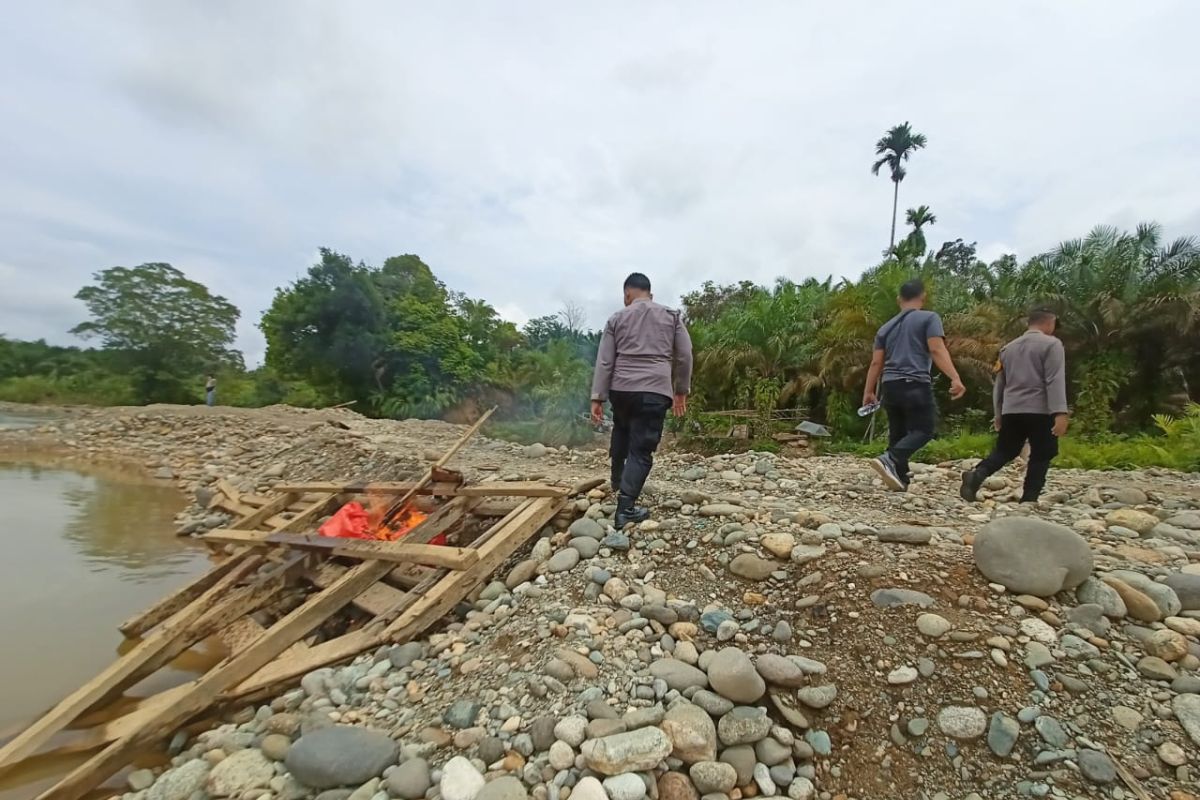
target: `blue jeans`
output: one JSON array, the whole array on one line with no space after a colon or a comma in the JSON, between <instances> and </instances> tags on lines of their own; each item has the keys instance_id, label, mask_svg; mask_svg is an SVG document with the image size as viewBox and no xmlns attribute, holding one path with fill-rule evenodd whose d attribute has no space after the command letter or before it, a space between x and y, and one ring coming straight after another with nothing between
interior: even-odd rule
<instances>
[{"instance_id":1,"label":"blue jeans","mask_svg":"<svg viewBox=\"0 0 1200 800\"><path fill-rule=\"evenodd\" d=\"M889 424L889 452L901 481L908 482L909 460L913 454L933 439L936 419L936 408L930 383L912 380L895 380L882 383L882 405L887 415Z\"/></svg>"}]
</instances>

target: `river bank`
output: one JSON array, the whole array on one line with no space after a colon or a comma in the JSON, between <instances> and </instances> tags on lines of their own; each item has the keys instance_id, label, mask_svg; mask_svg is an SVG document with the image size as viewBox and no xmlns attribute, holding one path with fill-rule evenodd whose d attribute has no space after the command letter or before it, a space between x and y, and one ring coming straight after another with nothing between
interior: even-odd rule
<instances>
[{"instance_id":1,"label":"river bank","mask_svg":"<svg viewBox=\"0 0 1200 800\"><path fill-rule=\"evenodd\" d=\"M176 739L171 769L126 776L135 800L214 797L487 800L567 800L692 800L784 795L794 798L881 798L1132 797L1138 785L1156 797L1190 798L1200 767L1200 505L1194 477L1162 470L1119 472L1052 471L1046 498L1036 509L1014 504L1019 477L1008 471L990 480L982 503L969 506L957 498L958 463L920 467L910 494L886 493L860 461L842 457L790 460L763 454L711 457L669 452L659 457L648 494L655 518L623 534L609 530L610 499L596 490L569 535L542 539L503 568L469 613L419 641L311 674L282 696L191 739ZM345 410L153 408L77 410L32 429L0 432L0 449L52 447L85 458L118 458L202 500L217 477L243 491L260 491L281 480L395 480L419 470L457 438L463 428L435 422L368 420ZM608 473L603 452L526 447L477 438L451 463L473 480L504 478L579 480ZM996 526L1041 537L1002 554L1017 564L1004 575L972 545ZM195 506L178 521L208 526ZM1088 578L1059 592L1066 575Z\"/></svg>"}]
</instances>

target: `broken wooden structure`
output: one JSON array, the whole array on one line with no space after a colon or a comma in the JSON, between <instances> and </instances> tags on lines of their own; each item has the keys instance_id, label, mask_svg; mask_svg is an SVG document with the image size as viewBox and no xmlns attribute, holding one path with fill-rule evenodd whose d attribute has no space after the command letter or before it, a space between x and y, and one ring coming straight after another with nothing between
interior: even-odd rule
<instances>
[{"instance_id":1,"label":"broken wooden structure","mask_svg":"<svg viewBox=\"0 0 1200 800\"><path fill-rule=\"evenodd\" d=\"M385 644L411 641L479 591L501 564L565 509L571 489L539 483L501 481L468 486L457 473L444 470L445 457L416 481L393 483L310 483L278 485L273 495L229 526L201 536L224 556L213 569L120 626L123 633L141 640L110 666L0 748L0 771L36 754L67 728L78 730L71 748L103 748L39 797L49 800L77 800L127 765L135 752L164 741L189 721L214 709L274 695L317 668L345 662ZM329 538L313 534L318 522L352 499L379 506L405 499L429 514L398 541ZM225 658L195 680L134 702L123 716L88 726L98 710L190 648L216 636L224 646ZM428 544L434 537L446 537L447 546Z\"/></svg>"}]
</instances>

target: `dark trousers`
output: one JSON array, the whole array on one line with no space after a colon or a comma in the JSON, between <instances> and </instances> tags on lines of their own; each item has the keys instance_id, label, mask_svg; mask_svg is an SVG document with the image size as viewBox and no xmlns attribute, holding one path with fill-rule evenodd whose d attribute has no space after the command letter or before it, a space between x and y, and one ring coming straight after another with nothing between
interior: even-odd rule
<instances>
[{"instance_id":1,"label":"dark trousers","mask_svg":"<svg viewBox=\"0 0 1200 800\"><path fill-rule=\"evenodd\" d=\"M1044 488L1051 461L1057 456L1059 446L1058 439L1052 432L1053 416L1040 414L1007 414L1001 416L1001 426L994 449L974 470L980 481L1001 469L1019 456L1027 441L1030 446L1030 456L1027 466L1022 497L1022 502L1035 502Z\"/></svg>"},{"instance_id":2,"label":"dark trousers","mask_svg":"<svg viewBox=\"0 0 1200 800\"><path fill-rule=\"evenodd\" d=\"M909 458L934 437L936 408L930 383L906 380L895 380L883 382L881 402L889 422L889 444L888 451L903 482L909 482Z\"/></svg>"},{"instance_id":3,"label":"dark trousers","mask_svg":"<svg viewBox=\"0 0 1200 800\"><path fill-rule=\"evenodd\" d=\"M609 397L613 411L613 428L610 448L612 485L622 493L636 499L641 493L653 464L653 454L660 443L667 411L672 405L672 399L655 393L611 391Z\"/></svg>"}]
</instances>

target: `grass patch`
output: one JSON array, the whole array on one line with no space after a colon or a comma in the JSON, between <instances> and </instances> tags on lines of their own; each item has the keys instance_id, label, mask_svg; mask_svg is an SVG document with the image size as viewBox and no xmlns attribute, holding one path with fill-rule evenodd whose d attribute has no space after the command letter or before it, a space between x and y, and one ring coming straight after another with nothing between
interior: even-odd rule
<instances>
[{"instance_id":1,"label":"grass patch","mask_svg":"<svg viewBox=\"0 0 1200 800\"><path fill-rule=\"evenodd\" d=\"M1190 472L1200 471L1200 443L1185 435L1142 435L1089 440L1068 436L1060 442L1060 454L1054 463L1056 467L1100 470L1115 469L1119 470L1160 467ZM983 457L992 449L995 439L993 434L961 433L936 439L916 454L914 460L925 463L933 463ZM837 441L828 444L824 451L870 457L880 454L885 448L885 442L881 440L873 443Z\"/></svg>"}]
</instances>

